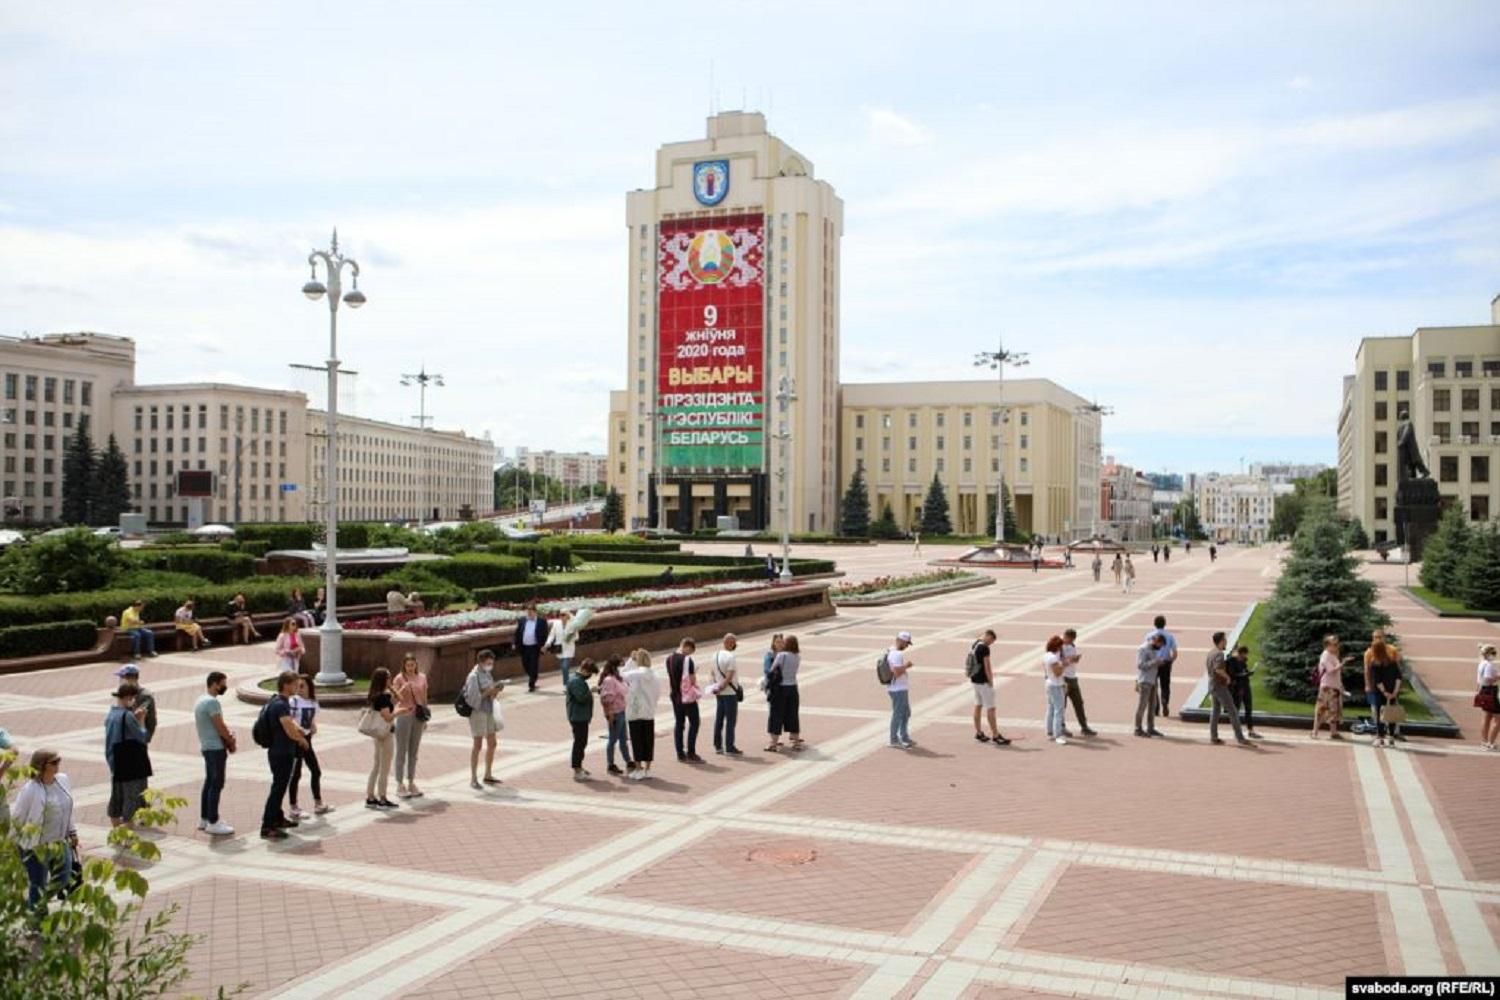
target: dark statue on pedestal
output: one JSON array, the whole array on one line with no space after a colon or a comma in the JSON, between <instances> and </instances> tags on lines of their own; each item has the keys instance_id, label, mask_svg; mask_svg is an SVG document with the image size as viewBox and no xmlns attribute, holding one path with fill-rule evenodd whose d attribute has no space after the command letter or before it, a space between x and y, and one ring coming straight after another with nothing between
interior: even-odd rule
<instances>
[{"instance_id":1,"label":"dark statue on pedestal","mask_svg":"<svg viewBox=\"0 0 1500 1000\"><path fill-rule=\"evenodd\" d=\"M1396 541L1403 547L1408 563L1420 561L1426 540L1435 528L1440 510L1439 490L1423 459L1413 426L1405 409L1398 416L1399 422L1396 439L1396 458L1397 488L1395 508Z\"/></svg>"}]
</instances>

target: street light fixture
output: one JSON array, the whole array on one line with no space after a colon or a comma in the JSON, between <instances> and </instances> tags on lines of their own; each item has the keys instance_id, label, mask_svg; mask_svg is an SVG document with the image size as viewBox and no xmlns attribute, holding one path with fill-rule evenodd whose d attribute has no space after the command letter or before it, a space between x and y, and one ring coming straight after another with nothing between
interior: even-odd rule
<instances>
[{"instance_id":1,"label":"street light fixture","mask_svg":"<svg viewBox=\"0 0 1500 1000\"><path fill-rule=\"evenodd\" d=\"M312 277L301 289L308 299L316 302L327 293L330 313L330 349L326 366L328 382L325 482L325 569L326 615L320 630L320 669L315 679L320 687L349 686L352 682L342 669L342 629L337 619L337 389L340 362L337 353L337 318L340 301L356 309L365 304L366 298L358 288L359 264L339 251L335 227L329 251L314 250L307 257ZM342 272L347 267L350 271L353 288L342 296ZM318 280L318 261L323 263L327 285Z\"/></svg>"},{"instance_id":2,"label":"street light fixture","mask_svg":"<svg viewBox=\"0 0 1500 1000\"><path fill-rule=\"evenodd\" d=\"M429 384L438 387L445 387L444 378L441 374L427 373L423 365L417 374L405 373L400 376L400 383L404 388L415 384L419 386L419 427L425 436L429 420L425 408L425 393ZM430 505L430 448L424 440L423 454L422 503L419 513L418 524L419 531L424 526L426 513Z\"/></svg>"},{"instance_id":3,"label":"street light fixture","mask_svg":"<svg viewBox=\"0 0 1500 1000\"><path fill-rule=\"evenodd\" d=\"M996 506L994 533L996 545L1004 543L1003 497L1004 475L1004 443L1005 425L1008 421L1004 405L1004 366L1021 367L1030 363L1028 353L1005 349L1001 339L996 352L982 351L976 353L974 363L975 367L987 367L997 373L1000 423L997 436L996 458L998 471L996 489Z\"/></svg>"},{"instance_id":4,"label":"street light fixture","mask_svg":"<svg viewBox=\"0 0 1500 1000\"><path fill-rule=\"evenodd\" d=\"M779 583L790 583L793 577L789 564L789 539L792 507L790 466L788 447L792 436L790 428L790 404L797 400L794 381L789 375L783 374L779 378L777 390L773 398L777 401L780 418L778 431L772 435L779 443L779 467L777 472L782 500L782 563L779 575Z\"/></svg>"},{"instance_id":5,"label":"street light fixture","mask_svg":"<svg viewBox=\"0 0 1500 1000\"><path fill-rule=\"evenodd\" d=\"M1090 509L1090 539L1097 537L1097 520L1101 497L1100 471L1102 463L1102 440L1096 426L1093 444L1093 449L1095 456L1095 489ZM1113 415L1114 411L1111 406L1099 404L1096 398L1093 402L1077 405L1075 412L1082 417L1092 416L1102 422L1103 417Z\"/></svg>"}]
</instances>

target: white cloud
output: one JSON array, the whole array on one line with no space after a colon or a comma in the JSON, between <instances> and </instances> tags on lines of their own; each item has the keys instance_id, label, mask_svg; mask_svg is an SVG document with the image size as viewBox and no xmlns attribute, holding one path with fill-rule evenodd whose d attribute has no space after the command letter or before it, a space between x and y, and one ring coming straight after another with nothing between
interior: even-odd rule
<instances>
[{"instance_id":1,"label":"white cloud","mask_svg":"<svg viewBox=\"0 0 1500 1000\"><path fill-rule=\"evenodd\" d=\"M866 108L867 133L871 141L879 145L913 147L929 144L933 138L932 132L912 119L886 108Z\"/></svg>"}]
</instances>

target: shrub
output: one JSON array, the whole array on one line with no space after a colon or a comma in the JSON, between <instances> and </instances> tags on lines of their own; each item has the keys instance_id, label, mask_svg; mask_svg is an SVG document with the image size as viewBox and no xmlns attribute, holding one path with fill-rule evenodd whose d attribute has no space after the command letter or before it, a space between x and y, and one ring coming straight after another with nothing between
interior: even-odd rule
<instances>
[{"instance_id":1,"label":"shrub","mask_svg":"<svg viewBox=\"0 0 1500 1000\"><path fill-rule=\"evenodd\" d=\"M477 603L523 603L534 599L605 594L654 585L660 581L660 573L650 569L639 574L602 580L595 579L567 580L553 582L537 581L501 587L475 588L472 595ZM751 566L727 566L693 567L673 574L676 583L711 581L765 579L764 567L758 564ZM825 560L792 560L791 567L794 577L831 572L835 564Z\"/></svg>"},{"instance_id":2,"label":"shrub","mask_svg":"<svg viewBox=\"0 0 1500 1000\"><path fill-rule=\"evenodd\" d=\"M314 524L297 523L293 524L248 524L236 526L236 539L242 543L249 541L265 541L270 549L284 549L305 550L311 548L314 538Z\"/></svg>"},{"instance_id":3,"label":"shrub","mask_svg":"<svg viewBox=\"0 0 1500 1000\"><path fill-rule=\"evenodd\" d=\"M203 540L186 532L170 532L159 535L152 536L150 540L153 546L179 546L204 544Z\"/></svg>"},{"instance_id":4,"label":"shrub","mask_svg":"<svg viewBox=\"0 0 1500 1000\"><path fill-rule=\"evenodd\" d=\"M71 620L58 622L0 628L0 659L6 659L54 653L70 652L91 648L97 637L97 629L94 622L86 620Z\"/></svg>"},{"instance_id":5,"label":"shrub","mask_svg":"<svg viewBox=\"0 0 1500 1000\"><path fill-rule=\"evenodd\" d=\"M132 569L115 578L110 585L113 590L163 591L188 594L213 585L210 580L188 573L149 569Z\"/></svg>"},{"instance_id":6,"label":"shrub","mask_svg":"<svg viewBox=\"0 0 1500 1000\"><path fill-rule=\"evenodd\" d=\"M26 594L39 595L93 590L107 585L110 579L122 572L126 565L125 556L112 539L94 535L89 529L79 528L58 536L34 538L28 545L11 545L0 560L0 583L8 589Z\"/></svg>"},{"instance_id":7,"label":"shrub","mask_svg":"<svg viewBox=\"0 0 1500 1000\"><path fill-rule=\"evenodd\" d=\"M370 547L371 531L372 526L366 523L358 522L338 524L338 545L342 548L365 548Z\"/></svg>"},{"instance_id":8,"label":"shrub","mask_svg":"<svg viewBox=\"0 0 1500 1000\"><path fill-rule=\"evenodd\" d=\"M1472 610L1500 610L1500 524L1492 522L1487 529L1473 531L1469 547L1461 558L1457 573L1456 596Z\"/></svg>"},{"instance_id":9,"label":"shrub","mask_svg":"<svg viewBox=\"0 0 1500 1000\"><path fill-rule=\"evenodd\" d=\"M1465 512L1455 505L1444 511L1437 528L1425 542L1419 576L1422 585L1446 597L1457 597L1460 564L1465 553L1472 543L1472 533Z\"/></svg>"},{"instance_id":10,"label":"shrub","mask_svg":"<svg viewBox=\"0 0 1500 1000\"><path fill-rule=\"evenodd\" d=\"M223 583L253 575L255 570L255 558L251 554L224 551L217 547L181 547L164 549L144 548L131 551L128 557L131 563L140 568L193 574L215 583Z\"/></svg>"},{"instance_id":11,"label":"shrub","mask_svg":"<svg viewBox=\"0 0 1500 1000\"><path fill-rule=\"evenodd\" d=\"M494 587L525 582L530 574L530 564L527 560L515 557L477 553L466 553L444 560L437 560L420 564L424 571L467 590L485 587Z\"/></svg>"}]
</instances>

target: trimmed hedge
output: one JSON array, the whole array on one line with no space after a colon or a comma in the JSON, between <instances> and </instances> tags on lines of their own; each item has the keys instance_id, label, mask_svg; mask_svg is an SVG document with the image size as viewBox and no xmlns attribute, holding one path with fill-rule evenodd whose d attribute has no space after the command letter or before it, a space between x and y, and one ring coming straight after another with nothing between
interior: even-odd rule
<instances>
[{"instance_id":1,"label":"trimmed hedge","mask_svg":"<svg viewBox=\"0 0 1500 1000\"><path fill-rule=\"evenodd\" d=\"M494 555L518 557L527 560L532 572L573 569L578 563L574 556L571 544L565 540L544 539L538 542L491 542L486 547L486 551Z\"/></svg>"},{"instance_id":2,"label":"trimmed hedge","mask_svg":"<svg viewBox=\"0 0 1500 1000\"><path fill-rule=\"evenodd\" d=\"M266 542L269 549L291 549L306 550L312 547L315 525L295 523L293 524L247 524L236 526L236 540L242 543L249 542Z\"/></svg>"},{"instance_id":3,"label":"trimmed hedge","mask_svg":"<svg viewBox=\"0 0 1500 1000\"><path fill-rule=\"evenodd\" d=\"M679 543L671 541L649 540L636 535L588 533L564 536L572 545L575 551L585 548L595 548L602 547L617 548L622 547L640 551L675 551L680 547Z\"/></svg>"},{"instance_id":4,"label":"trimmed hedge","mask_svg":"<svg viewBox=\"0 0 1500 1000\"><path fill-rule=\"evenodd\" d=\"M471 594L477 603L517 603L546 598L561 598L613 593L660 584L660 573L646 572L638 575L612 578L606 581L591 579L528 583L502 587L476 588ZM764 579L764 569L759 566L739 567L701 567L674 574L674 583L680 584L734 580ZM804 576L832 572L835 564L824 560L793 560L791 566L794 576Z\"/></svg>"},{"instance_id":5,"label":"trimmed hedge","mask_svg":"<svg viewBox=\"0 0 1500 1000\"><path fill-rule=\"evenodd\" d=\"M0 659L7 659L55 653L73 652L93 647L97 637L97 629L94 622L82 619L0 628Z\"/></svg>"},{"instance_id":6,"label":"trimmed hedge","mask_svg":"<svg viewBox=\"0 0 1500 1000\"><path fill-rule=\"evenodd\" d=\"M765 564L764 556L748 557L741 555L723 555L676 552L665 553L624 550L611 551L597 550L586 554L585 561L602 562L621 562L669 566L727 566L760 567L763 571Z\"/></svg>"},{"instance_id":7,"label":"trimmed hedge","mask_svg":"<svg viewBox=\"0 0 1500 1000\"><path fill-rule=\"evenodd\" d=\"M268 542L262 540L250 541L226 540L219 545L224 551L235 552L241 552L257 558L262 557L269 551L270 547Z\"/></svg>"},{"instance_id":8,"label":"trimmed hedge","mask_svg":"<svg viewBox=\"0 0 1500 1000\"><path fill-rule=\"evenodd\" d=\"M165 548L143 548L127 551L127 557L137 568L192 574L215 583L223 583L253 575L255 571L255 557L249 554L224 551L217 547L184 546Z\"/></svg>"},{"instance_id":9,"label":"trimmed hedge","mask_svg":"<svg viewBox=\"0 0 1500 1000\"><path fill-rule=\"evenodd\" d=\"M512 556L477 553L467 553L443 560L436 560L419 564L423 571L466 590L524 583L530 575L531 565L528 560Z\"/></svg>"}]
</instances>

